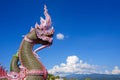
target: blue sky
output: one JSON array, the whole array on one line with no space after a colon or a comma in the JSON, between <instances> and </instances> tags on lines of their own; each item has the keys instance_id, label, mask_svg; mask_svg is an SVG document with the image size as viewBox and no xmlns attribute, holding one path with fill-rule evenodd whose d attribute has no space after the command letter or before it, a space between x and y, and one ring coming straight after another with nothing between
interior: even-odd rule
<instances>
[{"instance_id":1,"label":"blue sky","mask_svg":"<svg viewBox=\"0 0 120 80\"><path fill-rule=\"evenodd\" d=\"M14 55L19 47L22 39L22 35L24 35L28 33L32 25L34 27L35 23L40 21L39 20L40 16L44 16L43 13L43 5L46 4L48 8L49 14L50 14L52 18L53 26L55 29L54 41L52 46L39 52L38 53L40 57L40 59L46 67L48 70L53 68L55 65L59 65L59 68L61 63L65 63L67 64L66 60L71 56L75 56L81 60L85 63L92 65L98 65L96 66L106 67L107 71L111 71L116 65L118 69L120 66L119 60L120 52L120 1L118 0L16 0L3 0L5 1L0 1L0 29L1 27L0 34L1 34L0 39L0 63L4 65L8 70L9 68L9 64L13 54ZM61 33L64 37L64 39L60 40L56 38L57 33Z\"/></svg>"}]
</instances>

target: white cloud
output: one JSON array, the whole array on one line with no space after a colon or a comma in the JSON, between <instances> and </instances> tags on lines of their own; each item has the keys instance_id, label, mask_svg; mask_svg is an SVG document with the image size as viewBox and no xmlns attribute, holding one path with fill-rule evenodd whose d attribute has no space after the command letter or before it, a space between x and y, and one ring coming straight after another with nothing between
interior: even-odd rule
<instances>
[{"instance_id":1,"label":"white cloud","mask_svg":"<svg viewBox=\"0 0 120 80\"><path fill-rule=\"evenodd\" d=\"M113 71L104 70L106 71L102 74L120 74L120 70L118 66L116 66L111 70Z\"/></svg>"},{"instance_id":2,"label":"white cloud","mask_svg":"<svg viewBox=\"0 0 120 80\"><path fill-rule=\"evenodd\" d=\"M120 74L120 70L118 66L115 66L113 70L112 69L112 74Z\"/></svg>"},{"instance_id":3,"label":"white cloud","mask_svg":"<svg viewBox=\"0 0 120 80\"><path fill-rule=\"evenodd\" d=\"M79 61L79 58L76 56L68 56L67 60L66 60L68 65L69 63L70 65L75 64Z\"/></svg>"},{"instance_id":4,"label":"white cloud","mask_svg":"<svg viewBox=\"0 0 120 80\"><path fill-rule=\"evenodd\" d=\"M59 65L55 65L52 69L48 70L49 73L57 75L64 76L68 74L85 74L96 73L96 66L95 65L91 65L82 61L83 60L78 60L80 59L76 56L68 56L66 60L66 63L62 63Z\"/></svg>"},{"instance_id":5,"label":"white cloud","mask_svg":"<svg viewBox=\"0 0 120 80\"><path fill-rule=\"evenodd\" d=\"M59 32L56 36L57 39L59 40L63 40L64 38L64 34L60 33Z\"/></svg>"},{"instance_id":6,"label":"white cloud","mask_svg":"<svg viewBox=\"0 0 120 80\"><path fill-rule=\"evenodd\" d=\"M94 73L103 74L120 74L120 68L117 66L114 67L112 71L111 69L111 71L106 69L107 67L108 69L108 67L93 65L89 64L85 62L82 61L84 60L80 60L77 56L73 55L74 56L68 56L66 60L66 63L61 63L60 65L56 65L51 69L47 71L51 74L62 76L65 76L71 74L90 74Z\"/></svg>"}]
</instances>

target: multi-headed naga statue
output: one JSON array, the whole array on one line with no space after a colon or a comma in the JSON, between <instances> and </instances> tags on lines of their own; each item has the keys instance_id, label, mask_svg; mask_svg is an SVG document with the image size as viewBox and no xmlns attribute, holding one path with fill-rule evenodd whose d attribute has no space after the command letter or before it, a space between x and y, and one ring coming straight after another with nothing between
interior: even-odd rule
<instances>
[{"instance_id":1,"label":"multi-headed naga statue","mask_svg":"<svg viewBox=\"0 0 120 80\"><path fill-rule=\"evenodd\" d=\"M19 49L17 53L17 54L14 55L11 62L10 67L10 73L6 72L3 67L0 67L0 80L46 80L47 76L47 71L40 61L39 62L38 55L37 56L36 52L51 45L53 40L54 29L51 26L51 18L45 5L44 7L44 12L45 18L44 20L41 16L40 21L40 26L37 22L35 25L35 28L31 28L30 32L26 35L25 35L23 40L22 41ZM33 46L36 44L40 44L43 45L35 50L33 50Z\"/></svg>"}]
</instances>

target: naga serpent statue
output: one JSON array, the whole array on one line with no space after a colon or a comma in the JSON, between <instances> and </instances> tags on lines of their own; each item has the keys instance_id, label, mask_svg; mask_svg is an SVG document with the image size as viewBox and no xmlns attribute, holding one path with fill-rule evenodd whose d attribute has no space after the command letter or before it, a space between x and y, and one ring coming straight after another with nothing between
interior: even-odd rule
<instances>
[{"instance_id":1,"label":"naga serpent statue","mask_svg":"<svg viewBox=\"0 0 120 80\"><path fill-rule=\"evenodd\" d=\"M51 27L51 18L46 7L46 4L44 7L44 11L45 19L41 17L40 20L40 26L37 22L35 25L35 28L31 28L30 32L26 35L25 35L23 40L22 41L19 49L17 53L13 56L10 66L10 72L7 72L1 65L0 68L0 80L46 80L47 76L47 71L40 61L39 62L38 55L37 56L36 52L44 48L48 47L52 44L54 31L53 27ZM34 50L33 51L33 46L36 44L39 44L43 45L38 48Z\"/></svg>"}]
</instances>

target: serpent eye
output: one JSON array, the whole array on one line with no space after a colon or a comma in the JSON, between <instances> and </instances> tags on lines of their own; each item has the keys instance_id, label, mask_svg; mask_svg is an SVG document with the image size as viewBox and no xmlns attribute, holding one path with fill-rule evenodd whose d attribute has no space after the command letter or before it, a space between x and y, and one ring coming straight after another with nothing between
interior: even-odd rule
<instances>
[{"instance_id":1,"label":"serpent eye","mask_svg":"<svg viewBox=\"0 0 120 80\"><path fill-rule=\"evenodd\" d=\"M14 78L17 78L17 75L14 75Z\"/></svg>"}]
</instances>

